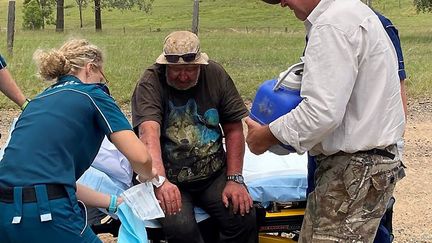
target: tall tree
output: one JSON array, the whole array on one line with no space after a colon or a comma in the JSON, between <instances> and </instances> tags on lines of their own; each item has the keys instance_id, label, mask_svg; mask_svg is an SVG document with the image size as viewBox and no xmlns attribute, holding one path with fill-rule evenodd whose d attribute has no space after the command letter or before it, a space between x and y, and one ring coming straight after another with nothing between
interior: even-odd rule
<instances>
[{"instance_id":1,"label":"tall tree","mask_svg":"<svg viewBox=\"0 0 432 243\"><path fill-rule=\"evenodd\" d=\"M102 29L101 9L101 0L94 0L95 20L95 25L96 31L101 31Z\"/></svg>"},{"instance_id":2,"label":"tall tree","mask_svg":"<svg viewBox=\"0 0 432 243\"><path fill-rule=\"evenodd\" d=\"M428 12L432 12L432 0L414 0L414 4L416 7L417 11Z\"/></svg>"},{"instance_id":3,"label":"tall tree","mask_svg":"<svg viewBox=\"0 0 432 243\"><path fill-rule=\"evenodd\" d=\"M48 24L49 25L53 25L55 24L54 15L54 9L56 4L56 0L40 0L41 10L42 8L42 14L44 18L44 23Z\"/></svg>"},{"instance_id":4,"label":"tall tree","mask_svg":"<svg viewBox=\"0 0 432 243\"><path fill-rule=\"evenodd\" d=\"M84 9L87 5L87 0L76 0L76 2L78 6L79 11L80 23L80 28L83 28L83 17L82 13L83 7Z\"/></svg>"},{"instance_id":5,"label":"tall tree","mask_svg":"<svg viewBox=\"0 0 432 243\"><path fill-rule=\"evenodd\" d=\"M56 27L56 32L63 32L64 30L64 0L57 0L57 10Z\"/></svg>"},{"instance_id":6,"label":"tall tree","mask_svg":"<svg viewBox=\"0 0 432 243\"><path fill-rule=\"evenodd\" d=\"M104 8L112 9L129 10L135 7L139 8L138 9L147 13L151 11L152 5L154 1L155 0L94 0L95 6L94 4L95 14L95 23L96 31L101 31L102 29L101 9Z\"/></svg>"}]
</instances>

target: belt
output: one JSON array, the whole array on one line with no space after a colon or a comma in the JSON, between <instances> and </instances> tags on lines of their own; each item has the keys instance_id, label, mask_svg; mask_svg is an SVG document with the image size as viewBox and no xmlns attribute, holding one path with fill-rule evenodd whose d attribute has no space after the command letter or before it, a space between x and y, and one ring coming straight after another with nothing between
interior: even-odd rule
<instances>
[{"instance_id":1,"label":"belt","mask_svg":"<svg viewBox=\"0 0 432 243\"><path fill-rule=\"evenodd\" d=\"M375 149L377 148L365 151L360 151L356 153L364 153L372 155L379 155L389 158L393 160L395 157L396 156L392 153L386 150L380 149Z\"/></svg>"},{"instance_id":2,"label":"belt","mask_svg":"<svg viewBox=\"0 0 432 243\"><path fill-rule=\"evenodd\" d=\"M389 158L393 160L395 157L396 156L392 153L388 151L383 149L378 149L376 148L374 149L362 151L358 151L351 154L359 154L363 153L373 155L378 155ZM344 151L340 151L332 155L334 156L338 156L350 154L351 153L342 152Z\"/></svg>"},{"instance_id":3,"label":"belt","mask_svg":"<svg viewBox=\"0 0 432 243\"><path fill-rule=\"evenodd\" d=\"M52 200L61 198L68 197L68 194L64 186L65 185L57 184L46 184L46 187L48 196L48 200ZM30 186L31 187L23 187L22 194L22 202L24 203L28 203L37 202L36 192L34 187ZM13 203L14 201L14 191L13 187L9 187L5 188L4 187L0 187L0 202L9 203Z\"/></svg>"}]
</instances>

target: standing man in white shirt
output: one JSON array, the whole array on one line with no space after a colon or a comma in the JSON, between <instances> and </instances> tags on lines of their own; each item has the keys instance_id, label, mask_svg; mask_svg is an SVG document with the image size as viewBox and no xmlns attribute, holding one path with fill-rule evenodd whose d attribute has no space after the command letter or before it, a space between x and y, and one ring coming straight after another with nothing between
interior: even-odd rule
<instances>
[{"instance_id":1,"label":"standing man in white shirt","mask_svg":"<svg viewBox=\"0 0 432 243\"><path fill-rule=\"evenodd\" d=\"M299 154L308 151L317 158L317 170L315 174L316 189L309 196L299 242L372 242L381 218L385 211L387 203L393 192L396 182L404 176L400 155L395 144L404 132L405 120L401 97L396 53L389 38L375 13L368 7L358 0L263 0L268 3L277 4L292 9L297 18L304 22L308 39L304 60L305 64L301 90L302 101L297 108L266 126L262 126L250 119L246 120L249 128L247 142L251 151L257 154L264 153L270 146L280 143L292 145Z\"/></svg>"}]
</instances>

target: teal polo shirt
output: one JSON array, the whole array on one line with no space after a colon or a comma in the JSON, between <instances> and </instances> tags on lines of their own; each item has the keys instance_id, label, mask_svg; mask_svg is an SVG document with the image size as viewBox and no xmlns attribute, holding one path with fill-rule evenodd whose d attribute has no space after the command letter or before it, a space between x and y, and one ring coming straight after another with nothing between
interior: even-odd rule
<instances>
[{"instance_id":1,"label":"teal polo shirt","mask_svg":"<svg viewBox=\"0 0 432 243\"><path fill-rule=\"evenodd\" d=\"M5 150L4 156L0 164L0 186L28 186L38 184L62 184L74 187L77 180L91 164L97 153L105 135L109 136L113 132L132 129L130 124L113 99L103 91L98 84L85 84L75 77L68 75L60 78L57 83L47 89L31 101L18 119L9 144Z\"/></svg>"}]
</instances>

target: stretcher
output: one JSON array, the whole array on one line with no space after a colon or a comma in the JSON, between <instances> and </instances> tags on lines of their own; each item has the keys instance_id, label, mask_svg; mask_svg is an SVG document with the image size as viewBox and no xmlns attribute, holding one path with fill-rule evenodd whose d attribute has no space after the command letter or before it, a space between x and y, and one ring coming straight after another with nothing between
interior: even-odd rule
<instances>
[{"instance_id":1,"label":"stretcher","mask_svg":"<svg viewBox=\"0 0 432 243\"><path fill-rule=\"evenodd\" d=\"M246 148L244 167L245 182L254 201L258 202L257 209L257 224L259 231L259 243L272 243L283 242L287 243L296 241L298 237L303 219L305 206L307 183L307 155L290 154L281 156L268 152L258 156L253 154Z\"/></svg>"}]
</instances>

